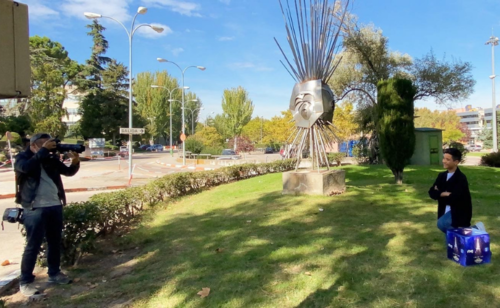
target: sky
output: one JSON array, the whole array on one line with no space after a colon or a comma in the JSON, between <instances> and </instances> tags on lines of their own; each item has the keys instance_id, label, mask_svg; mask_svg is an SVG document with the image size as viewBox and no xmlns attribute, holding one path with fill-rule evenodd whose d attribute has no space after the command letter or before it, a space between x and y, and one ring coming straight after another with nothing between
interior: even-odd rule
<instances>
[{"instance_id":1,"label":"sky","mask_svg":"<svg viewBox=\"0 0 500 308\"><path fill-rule=\"evenodd\" d=\"M61 43L68 51L71 58L82 63L90 56L92 42L85 27L90 21L84 17L83 12L93 12L112 17L122 22L129 28L139 5L149 8L145 15L138 15L136 24L146 23L164 26L165 32L158 34L148 27L141 27L133 37L133 76L140 72L167 70L172 76L180 78L180 70L171 63L158 63L155 58L161 57L176 63L183 68L194 65L207 67L204 72L190 67L185 74L185 85L198 95L204 106L200 120L212 113L220 113L223 90L240 86L247 90L255 106L254 115L270 118L287 109L294 81L279 61L284 59L275 42L274 37L289 51L286 41L286 34L278 0L17 0L28 5L30 14L30 35L46 36ZM443 110L449 107L459 108L468 104L485 108L491 107L491 47L484 45L493 32L500 36L500 2L495 0L472 1L468 0L351 0L351 13L357 15L361 24L372 24L381 29L389 41L389 48L419 59L431 50L439 57L471 62L476 83L474 94L466 101L446 106L438 105L432 101L416 101L415 106ZM101 19L102 24L107 28L104 34L109 43L108 55L129 66L128 39L123 28L117 23L108 19Z\"/></svg>"}]
</instances>

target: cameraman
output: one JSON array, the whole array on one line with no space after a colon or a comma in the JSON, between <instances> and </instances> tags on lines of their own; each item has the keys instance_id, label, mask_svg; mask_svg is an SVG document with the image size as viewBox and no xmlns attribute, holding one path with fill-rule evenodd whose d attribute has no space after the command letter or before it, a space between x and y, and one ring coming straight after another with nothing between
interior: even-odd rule
<instances>
[{"instance_id":1,"label":"cameraman","mask_svg":"<svg viewBox=\"0 0 500 308\"><path fill-rule=\"evenodd\" d=\"M72 281L60 271L60 256L61 238L63 226L63 206L66 202L65 193L60 175L73 176L78 172L80 165L78 153L69 152L68 156L72 159L71 166L67 166L61 162L56 154L56 142L49 134L41 133L32 136L30 140L30 147L16 156L15 166L16 176L16 203L21 204L24 209L24 223L27 241L21 264L20 290L23 295L30 296L41 293L33 284L35 278L33 272L42 241L45 235L48 246L47 258L49 282L60 284L67 284Z\"/></svg>"}]
</instances>

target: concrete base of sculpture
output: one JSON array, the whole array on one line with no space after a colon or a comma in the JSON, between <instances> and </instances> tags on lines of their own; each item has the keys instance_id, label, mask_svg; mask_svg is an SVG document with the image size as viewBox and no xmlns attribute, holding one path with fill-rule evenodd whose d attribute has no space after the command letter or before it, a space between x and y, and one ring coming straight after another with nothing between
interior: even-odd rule
<instances>
[{"instance_id":1,"label":"concrete base of sculpture","mask_svg":"<svg viewBox=\"0 0 500 308\"><path fill-rule=\"evenodd\" d=\"M283 183L283 194L292 195L298 195L302 194L313 195L329 195L340 194L345 191L345 170L337 170L321 171L321 172L309 170L297 171L298 172L292 171L283 173L282 177Z\"/></svg>"}]
</instances>

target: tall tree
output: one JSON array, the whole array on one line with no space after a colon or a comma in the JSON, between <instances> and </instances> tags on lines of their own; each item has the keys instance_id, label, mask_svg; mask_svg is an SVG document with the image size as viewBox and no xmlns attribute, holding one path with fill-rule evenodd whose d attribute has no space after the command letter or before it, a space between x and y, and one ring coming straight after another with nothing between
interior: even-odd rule
<instances>
[{"instance_id":1,"label":"tall tree","mask_svg":"<svg viewBox=\"0 0 500 308\"><path fill-rule=\"evenodd\" d=\"M30 38L31 80L32 94L29 100L27 111L31 124L31 128L32 132L43 131L55 136L63 137L67 129L66 123L62 122L62 118L68 114L63 107L63 103L67 95L66 86L73 82L78 74L81 70L81 66L76 62L69 58L68 53L60 43L52 41L46 37L34 36Z\"/></svg>"},{"instance_id":2,"label":"tall tree","mask_svg":"<svg viewBox=\"0 0 500 308\"><path fill-rule=\"evenodd\" d=\"M285 143L290 137L294 127L293 117L291 111L287 110L281 112L281 116L276 116L272 118L264 123L264 130L265 132L264 143L270 145L281 145Z\"/></svg>"},{"instance_id":3,"label":"tall tree","mask_svg":"<svg viewBox=\"0 0 500 308\"><path fill-rule=\"evenodd\" d=\"M359 129L358 123L355 120L355 113L353 105L350 101L345 101L336 105L333 121L334 126L336 135L340 140L345 141L349 140Z\"/></svg>"},{"instance_id":4,"label":"tall tree","mask_svg":"<svg viewBox=\"0 0 500 308\"><path fill-rule=\"evenodd\" d=\"M182 122L181 115L182 114L181 103L182 91L178 89L179 85L178 81L170 75L165 70L153 73L147 72L137 74L137 79L134 85L134 94L137 105L137 111L147 124L146 126L148 135L152 138L162 136L166 139L169 139L170 129L170 117L172 117L172 139L177 141L180 135ZM172 115L169 114L170 110L170 104L172 104ZM160 86L160 88L151 88L152 85ZM169 102L171 92L172 94L172 102Z\"/></svg>"},{"instance_id":5,"label":"tall tree","mask_svg":"<svg viewBox=\"0 0 500 308\"><path fill-rule=\"evenodd\" d=\"M431 51L423 57L414 61L409 55L389 50L388 40L383 34L381 30L376 28L372 25L358 27L357 18L353 15L349 15L343 27L344 35L344 48L341 53L342 61L330 82L331 86L338 98L346 98L357 104L356 120L361 126L362 131L371 135L372 139L376 139L377 134L374 130L378 121L376 109L377 99L377 83L381 80L386 80L390 78L403 78L411 80L416 88L414 100L433 98L439 103L455 102L469 97L472 92L475 82L471 75L472 67L469 62L438 60ZM376 147L374 140L369 143Z\"/></svg>"},{"instance_id":6,"label":"tall tree","mask_svg":"<svg viewBox=\"0 0 500 308\"><path fill-rule=\"evenodd\" d=\"M245 136L249 138L254 144L258 144L262 143L263 139L267 136L267 132L264 131L264 123L267 123L268 120L266 120L262 117L257 117L252 119L243 127L242 132L242 136Z\"/></svg>"},{"instance_id":7,"label":"tall tree","mask_svg":"<svg viewBox=\"0 0 500 308\"><path fill-rule=\"evenodd\" d=\"M127 80L128 70L124 65L111 58L104 56L109 46L108 42L103 35L104 27L94 20L93 23L86 26L89 30L88 35L92 37L93 43L90 57L86 61L84 70L77 82L79 88L85 95L81 102L79 111L82 116L79 125L80 132L85 138L96 137L112 138L114 145L119 134L119 128L128 125L128 106L127 91L128 87Z\"/></svg>"},{"instance_id":8,"label":"tall tree","mask_svg":"<svg viewBox=\"0 0 500 308\"><path fill-rule=\"evenodd\" d=\"M464 135L461 129L460 117L457 116L456 112L450 110L444 111L440 111L436 110L432 111L427 108L415 108L415 127L428 127L435 128L443 130L443 142L447 144L461 140L464 136Z\"/></svg>"},{"instance_id":9,"label":"tall tree","mask_svg":"<svg viewBox=\"0 0 500 308\"><path fill-rule=\"evenodd\" d=\"M238 88L226 89L224 92L222 101L223 117L225 120L225 126L230 135L235 138L234 147L235 151L237 148L237 139L241 134L243 128L251 119L254 108L252 101L249 97L248 92L243 87L239 86Z\"/></svg>"},{"instance_id":10,"label":"tall tree","mask_svg":"<svg viewBox=\"0 0 500 308\"><path fill-rule=\"evenodd\" d=\"M377 106L378 118L377 130L379 135L380 149L386 165L390 168L395 178L397 184L402 184L404 167L409 164L410 159L414 153L415 143L414 120L414 107L413 98L416 92L415 88L410 80L396 79L392 79L378 82L378 102Z\"/></svg>"}]
</instances>

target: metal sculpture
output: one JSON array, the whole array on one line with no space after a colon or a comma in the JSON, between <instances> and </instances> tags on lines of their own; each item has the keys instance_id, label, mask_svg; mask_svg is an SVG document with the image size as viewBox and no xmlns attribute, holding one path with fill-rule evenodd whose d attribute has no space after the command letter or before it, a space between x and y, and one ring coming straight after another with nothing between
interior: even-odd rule
<instances>
[{"instance_id":1,"label":"metal sculpture","mask_svg":"<svg viewBox=\"0 0 500 308\"><path fill-rule=\"evenodd\" d=\"M329 167L326 149L334 140L338 141L332 123L335 106L334 94L328 85L328 82L334 73L341 60L336 57L340 46L338 42L340 31L346 15L349 0L346 0L342 14L338 13L342 7L340 0L331 5L328 0L293 0L295 9L293 14L288 0L286 0L286 8L280 0L279 1L284 19L288 42L293 56L292 61L289 60L283 49L275 38L277 44L285 59L286 63L281 62L296 82L290 100L289 108L292 112L295 122L295 129L287 141L286 158L297 157L296 172L307 149L312 159L312 169L320 170L321 166Z\"/></svg>"}]
</instances>

